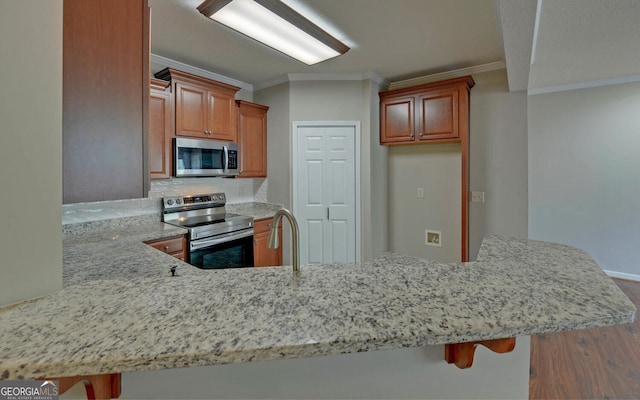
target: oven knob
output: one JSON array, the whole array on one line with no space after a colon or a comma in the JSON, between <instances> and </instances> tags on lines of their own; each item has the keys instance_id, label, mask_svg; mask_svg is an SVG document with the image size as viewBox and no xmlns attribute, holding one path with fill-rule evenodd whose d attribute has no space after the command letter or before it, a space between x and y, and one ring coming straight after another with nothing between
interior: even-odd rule
<instances>
[{"instance_id":1,"label":"oven knob","mask_svg":"<svg viewBox=\"0 0 640 400\"><path fill-rule=\"evenodd\" d=\"M222 193L219 197L219 198L222 202L225 198L225 195L223 194Z\"/></svg>"},{"instance_id":2,"label":"oven knob","mask_svg":"<svg viewBox=\"0 0 640 400\"><path fill-rule=\"evenodd\" d=\"M170 199L166 201L167 205L171 206L173 204L173 200Z\"/></svg>"},{"instance_id":3,"label":"oven knob","mask_svg":"<svg viewBox=\"0 0 640 400\"><path fill-rule=\"evenodd\" d=\"M218 200L218 196L217 195L213 195L212 198L213 202L214 201Z\"/></svg>"},{"instance_id":4,"label":"oven knob","mask_svg":"<svg viewBox=\"0 0 640 400\"><path fill-rule=\"evenodd\" d=\"M182 199L176 199L176 204L178 204L178 205L182 203Z\"/></svg>"}]
</instances>

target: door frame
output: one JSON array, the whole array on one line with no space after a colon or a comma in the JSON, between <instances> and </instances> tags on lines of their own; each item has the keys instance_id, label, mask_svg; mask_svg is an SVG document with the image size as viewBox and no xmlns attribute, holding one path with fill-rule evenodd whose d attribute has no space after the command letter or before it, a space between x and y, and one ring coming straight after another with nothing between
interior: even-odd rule
<instances>
[{"instance_id":1,"label":"door frame","mask_svg":"<svg viewBox=\"0 0 640 400\"><path fill-rule=\"evenodd\" d=\"M355 199L355 227L356 231L355 244L355 262L361 262L361 179L360 175L361 169L361 121L292 121L292 155L291 159L292 163L292 178L291 187L292 207L294 215L299 211L299 206L296 194L298 187L297 181L298 177L298 168L297 170L298 155L296 150L298 145L298 129L301 127L338 127L345 126L354 127L355 142L354 147Z\"/></svg>"}]
</instances>

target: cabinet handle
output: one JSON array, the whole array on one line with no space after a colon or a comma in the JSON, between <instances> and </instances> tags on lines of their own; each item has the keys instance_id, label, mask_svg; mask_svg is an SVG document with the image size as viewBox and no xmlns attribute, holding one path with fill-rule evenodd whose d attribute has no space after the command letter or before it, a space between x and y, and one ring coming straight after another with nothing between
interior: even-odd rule
<instances>
[{"instance_id":1,"label":"cabinet handle","mask_svg":"<svg viewBox=\"0 0 640 400\"><path fill-rule=\"evenodd\" d=\"M255 239L253 240L255 245L256 244L259 242Z\"/></svg>"}]
</instances>

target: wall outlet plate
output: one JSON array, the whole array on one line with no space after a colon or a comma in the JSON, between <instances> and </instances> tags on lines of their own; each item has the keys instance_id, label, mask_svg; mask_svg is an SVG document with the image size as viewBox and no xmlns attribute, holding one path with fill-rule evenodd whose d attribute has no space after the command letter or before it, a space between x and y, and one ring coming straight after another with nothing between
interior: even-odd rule
<instances>
[{"instance_id":1,"label":"wall outlet plate","mask_svg":"<svg viewBox=\"0 0 640 400\"><path fill-rule=\"evenodd\" d=\"M420 198L424 198L424 188L420 187L418 187L417 190L417 197Z\"/></svg>"},{"instance_id":2,"label":"wall outlet plate","mask_svg":"<svg viewBox=\"0 0 640 400\"><path fill-rule=\"evenodd\" d=\"M433 246L438 247L442 247L442 235L441 231L431 230L427 229L426 231L425 229L425 245Z\"/></svg>"}]
</instances>

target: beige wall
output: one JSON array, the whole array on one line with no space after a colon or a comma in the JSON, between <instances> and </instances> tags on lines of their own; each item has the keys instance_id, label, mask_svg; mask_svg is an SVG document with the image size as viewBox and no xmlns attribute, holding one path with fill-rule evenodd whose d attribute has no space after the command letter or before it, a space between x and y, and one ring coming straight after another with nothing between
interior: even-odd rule
<instances>
[{"instance_id":1,"label":"beige wall","mask_svg":"<svg viewBox=\"0 0 640 400\"><path fill-rule=\"evenodd\" d=\"M389 247L391 251L413 256L444 262L453 262L460 261L461 225L461 149L459 144L437 144L435 145L421 145L393 146L389 150ZM441 247L425 246L425 229L441 231ZM424 188L424 198L417 198L417 188Z\"/></svg>"},{"instance_id":2,"label":"beige wall","mask_svg":"<svg viewBox=\"0 0 640 400\"><path fill-rule=\"evenodd\" d=\"M2 124L0 140L0 194L2 229L0 244L2 256L0 287L0 306L60 290L62 286L62 243L61 220L62 178L62 0L21 0L0 2L0 78L2 82L0 96L0 120Z\"/></svg>"},{"instance_id":3,"label":"beige wall","mask_svg":"<svg viewBox=\"0 0 640 400\"><path fill-rule=\"evenodd\" d=\"M506 69L473 75L476 85L471 91L470 156L470 191L485 191L485 203L470 203L470 260L475 259L483 237L486 233L522 238L526 238L528 213L527 204L527 96L525 92L509 92L507 81Z\"/></svg>"},{"instance_id":4,"label":"beige wall","mask_svg":"<svg viewBox=\"0 0 640 400\"><path fill-rule=\"evenodd\" d=\"M379 99L380 85L370 80L363 81L363 112L361 145L363 150L361 156L361 190L362 218L361 222L362 242L362 257L364 261L374 259L388 250L388 147L379 145L379 131L380 115Z\"/></svg>"},{"instance_id":5,"label":"beige wall","mask_svg":"<svg viewBox=\"0 0 640 400\"><path fill-rule=\"evenodd\" d=\"M529 236L533 239L556 241L586 250L603 268L625 278L640 279L640 268L637 251L640 235L640 83L632 83L530 96L528 102L529 132L528 139L529 161Z\"/></svg>"},{"instance_id":6,"label":"beige wall","mask_svg":"<svg viewBox=\"0 0 640 400\"><path fill-rule=\"evenodd\" d=\"M267 132L267 167L268 183L267 198L268 202L284 204L287 209L291 209L290 189L290 171L291 165L290 154L291 150L290 133L290 87L289 82L255 92L254 96L255 102L269 106ZM290 229L286 226L283 230L284 241L282 239L283 253L283 265L291 264L291 251L290 247L291 241ZM284 220L282 224L288 224Z\"/></svg>"}]
</instances>

